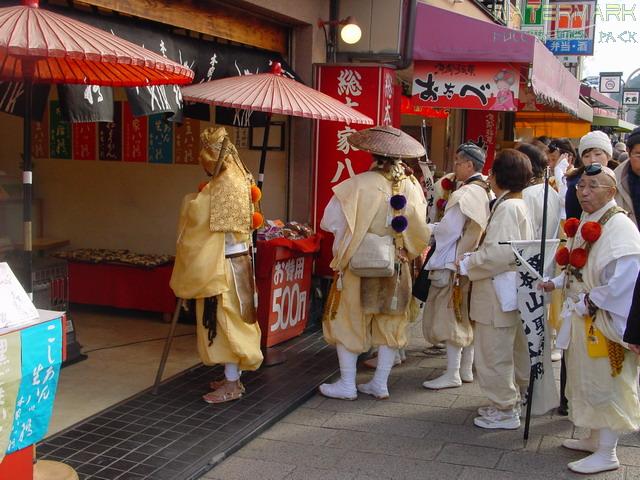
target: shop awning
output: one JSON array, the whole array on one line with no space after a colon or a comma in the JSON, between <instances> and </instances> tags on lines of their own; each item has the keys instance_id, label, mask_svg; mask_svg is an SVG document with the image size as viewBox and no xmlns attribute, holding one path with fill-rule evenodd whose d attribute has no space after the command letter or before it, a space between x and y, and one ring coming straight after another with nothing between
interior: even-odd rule
<instances>
[{"instance_id":1,"label":"shop awning","mask_svg":"<svg viewBox=\"0 0 640 480\"><path fill-rule=\"evenodd\" d=\"M413 56L415 60L473 62L509 62L530 65L529 80L539 103L543 103L573 114L577 115L580 85L578 81L536 37L516 30L471 18L418 2Z\"/></svg>"},{"instance_id":2,"label":"shop awning","mask_svg":"<svg viewBox=\"0 0 640 480\"><path fill-rule=\"evenodd\" d=\"M586 97L594 107L607 108L611 108L616 109L620 107L619 102L601 93L596 89L590 86L585 84L580 84L580 95Z\"/></svg>"},{"instance_id":3,"label":"shop awning","mask_svg":"<svg viewBox=\"0 0 640 480\"><path fill-rule=\"evenodd\" d=\"M586 103L580 100L579 104L577 117L563 112L521 111L516 112L515 125L516 136L523 138L530 138L542 136L574 138L579 138L588 133L591 129L591 125L593 118L593 109Z\"/></svg>"},{"instance_id":4,"label":"shop awning","mask_svg":"<svg viewBox=\"0 0 640 480\"><path fill-rule=\"evenodd\" d=\"M595 126L606 127L610 127L617 131L622 132L630 132L636 128L637 126L631 123L621 119L611 117L594 115L592 124Z\"/></svg>"}]
</instances>

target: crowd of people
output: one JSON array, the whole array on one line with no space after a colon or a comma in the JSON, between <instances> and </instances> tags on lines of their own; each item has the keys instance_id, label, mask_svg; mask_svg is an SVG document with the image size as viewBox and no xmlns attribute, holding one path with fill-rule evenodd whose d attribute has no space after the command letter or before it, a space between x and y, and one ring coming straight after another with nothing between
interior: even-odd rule
<instances>
[{"instance_id":1,"label":"crowd of people","mask_svg":"<svg viewBox=\"0 0 640 480\"><path fill-rule=\"evenodd\" d=\"M640 128L633 131L624 143L613 144L605 132L593 131L580 138L576 149L569 139L539 138L499 152L487 172L485 151L473 143L464 143L456 150L453 171L434 184L435 197L429 210L422 186L420 168L410 168L411 160L426 155L420 143L392 127L376 127L350 135L349 143L374 155L370 170L337 185L320 226L334 235L332 268L336 273L322 322L326 341L336 346L341 374L337 382L320 385L320 392L328 397L355 401L359 392L381 399L390 397L386 379L407 342L406 325L420 317L426 341L446 348L447 366L443 374L422 383L426 390L456 388L475 378L489 402L479 409L473 423L483 429L518 429L526 398L530 372L530 351L516 302L516 261L508 242L546 238L562 240L555 253L556 275L537 282L537 289L548 299L545 329L555 344L554 359L562 357L561 400L557 411L591 433L585 439L566 439L562 447L589 453L585 458L568 464L572 471L588 474L619 468L616 450L619 435L640 429L638 386L640 343L640 239L636 212L640 213ZM370 382L356 385L357 356L377 347L376 370ZM418 277L429 290L420 310L411 294L411 263L422 266Z\"/></svg>"}]
</instances>

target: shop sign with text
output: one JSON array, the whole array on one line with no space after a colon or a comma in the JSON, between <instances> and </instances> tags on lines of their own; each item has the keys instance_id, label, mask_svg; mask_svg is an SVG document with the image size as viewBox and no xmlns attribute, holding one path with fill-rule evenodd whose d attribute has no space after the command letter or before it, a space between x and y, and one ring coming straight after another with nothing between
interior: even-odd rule
<instances>
[{"instance_id":1,"label":"shop sign with text","mask_svg":"<svg viewBox=\"0 0 640 480\"><path fill-rule=\"evenodd\" d=\"M505 63L436 62L426 61L415 63L412 90L412 103L419 106L500 111L516 111L517 103L519 83L519 73L517 68Z\"/></svg>"}]
</instances>

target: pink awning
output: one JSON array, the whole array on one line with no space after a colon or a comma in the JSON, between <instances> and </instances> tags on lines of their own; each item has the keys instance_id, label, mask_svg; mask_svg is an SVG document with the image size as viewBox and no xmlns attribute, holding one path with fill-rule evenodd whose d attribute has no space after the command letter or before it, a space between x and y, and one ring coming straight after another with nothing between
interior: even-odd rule
<instances>
[{"instance_id":1,"label":"pink awning","mask_svg":"<svg viewBox=\"0 0 640 480\"><path fill-rule=\"evenodd\" d=\"M597 90L589 85L581 84L580 89L580 94L582 95L592 102L593 106L596 107L609 108L618 109L620 106L619 102L601 93Z\"/></svg>"},{"instance_id":2,"label":"pink awning","mask_svg":"<svg viewBox=\"0 0 640 480\"><path fill-rule=\"evenodd\" d=\"M415 60L474 62L507 62L530 65L528 80L539 102L577 115L580 85L578 81L536 37L516 30L468 17L418 2L413 56Z\"/></svg>"}]
</instances>

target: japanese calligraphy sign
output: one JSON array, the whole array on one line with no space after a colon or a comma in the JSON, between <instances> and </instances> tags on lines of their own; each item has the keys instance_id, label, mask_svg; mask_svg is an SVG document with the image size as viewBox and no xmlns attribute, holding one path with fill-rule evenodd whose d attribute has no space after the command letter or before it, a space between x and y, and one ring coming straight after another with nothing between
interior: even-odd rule
<instances>
[{"instance_id":1,"label":"japanese calligraphy sign","mask_svg":"<svg viewBox=\"0 0 640 480\"><path fill-rule=\"evenodd\" d=\"M32 121L31 135L32 155L35 158L49 158L49 117L48 112L45 112L41 121Z\"/></svg>"},{"instance_id":2,"label":"japanese calligraphy sign","mask_svg":"<svg viewBox=\"0 0 640 480\"><path fill-rule=\"evenodd\" d=\"M557 55L593 55L594 47L596 7L596 0L590 1L566 1L554 2L546 5L542 14L546 23L546 39L545 44L550 51Z\"/></svg>"},{"instance_id":3,"label":"japanese calligraphy sign","mask_svg":"<svg viewBox=\"0 0 640 480\"><path fill-rule=\"evenodd\" d=\"M173 124L169 122L164 114L158 114L149 116L149 134L148 147L149 163L155 163L168 164L172 163L173 157Z\"/></svg>"},{"instance_id":4,"label":"japanese calligraphy sign","mask_svg":"<svg viewBox=\"0 0 640 480\"><path fill-rule=\"evenodd\" d=\"M350 65L318 65L316 78L318 90L371 117L377 125L399 125L399 115L400 102L395 100L395 71L386 67ZM317 231L325 208L332 195L332 187L344 180L369 169L372 158L370 154L353 148L347 142L348 137L357 130L369 128L365 125L350 125L339 122L319 121L316 126L314 172L315 183L314 194L314 224ZM316 270L319 274L330 275L331 271L328 266L331 258L331 239L327 238L322 244L320 256L316 263Z\"/></svg>"},{"instance_id":5,"label":"japanese calligraphy sign","mask_svg":"<svg viewBox=\"0 0 640 480\"><path fill-rule=\"evenodd\" d=\"M124 102L123 109L123 161L128 162L147 162L148 120L147 116L138 117L134 117L130 106L128 102Z\"/></svg>"},{"instance_id":6,"label":"japanese calligraphy sign","mask_svg":"<svg viewBox=\"0 0 640 480\"><path fill-rule=\"evenodd\" d=\"M114 121L109 123L98 123L98 142L99 160L118 161L122 160L122 102L114 102Z\"/></svg>"},{"instance_id":7,"label":"japanese calligraphy sign","mask_svg":"<svg viewBox=\"0 0 640 480\"><path fill-rule=\"evenodd\" d=\"M307 322L311 299L309 299L313 256L293 255L289 250L281 249L276 255L276 260L271 270L272 276L271 281L268 316L268 323L266 327L266 346L274 345L301 334L304 330Z\"/></svg>"},{"instance_id":8,"label":"japanese calligraphy sign","mask_svg":"<svg viewBox=\"0 0 640 480\"><path fill-rule=\"evenodd\" d=\"M73 137L73 158L77 160L96 160L97 154L96 150L97 138L97 123L72 123Z\"/></svg>"},{"instance_id":9,"label":"japanese calligraphy sign","mask_svg":"<svg viewBox=\"0 0 640 480\"><path fill-rule=\"evenodd\" d=\"M533 272L539 272L541 260L540 247L540 240L535 241L524 241L511 244L512 249L518 252L528 265L526 265L516 257L517 269L517 300L523 328L527 340L532 374L535 380L532 407L535 413L543 413L557 405L557 401L552 398L544 398L543 392L556 391L552 368L551 369L549 343L550 339L546 320L547 312L542 291L537 289L537 276ZM558 240L548 240L546 246L544 271L546 276L552 276L554 263L555 251L558 244ZM546 383L548 388L542 387Z\"/></svg>"},{"instance_id":10,"label":"japanese calligraphy sign","mask_svg":"<svg viewBox=\"0 0 640 480\"><path fill-rule=\"evenodd\" d=\"M12 115L24 117L25 107L24 82L8 81L6 82L0 82L0 111ZM46 84L34 84L32 88L32 118L36 120L41 120L45 112L49 98L50 89L50 85Z\"/></svg>"},{"instance_id":11,"label":"japanese calligraphy sign","mask_svg":"<svg viewBox=\"0 0 640 480\"><path fill-rule=\"evenodd\" d=\"M22 379L18 394L8 452L14 452L41 440L45 436L50 422L59 375L62 358L62 319L56 319L20 331L22 344L30 347L22 349Z\"/></svg>"},{"instance_id":12,"label":"japanese calligraphy sign","mask_svg":"<svg viewBox=\"0 0 640 480\"><path fill-rule=\"evenodd\" d=\"M58 101L52 101L50 104L50 136L50 158L61 159L72 159L72 132L71 125L63 120L62 111Z\"/></svg>"},{"instance_id":13,"label":"japanese calligraphy sign","mask_svg":"<svg viewBox=\"0 0 640 480\"><path fill-rule=\"evenodd\" d=\"M64 119L72 123L79 122L114 122L114 115L113 89L109 87L104 87L93 85L63 85L58 85L58 91Z\"/></svg>"},{"instance_id":14,"label":"japanese calligraphy sign","mask_svg":"<svg viewBox=\"0 0 640 480\"><path fill-rule=\"evenodd\" d=\"M0 336L0 461L2 460L8 447L10 439L21 377L21 339L20 332L13 332L8 334Z\"/></svg>"},{"instance_id":15,"label":"japanese calligraphy sign","mask_svg":"<svg viewBox=\"0 0 640 480\"><path fill-rule=\"evenodd\" d=\"M640 103L640 90L624 90L623 95L623 105L639 105Z\"/></svg>"},{"instance_id":16,"label":"japanese calligraphy sign","mask_svg":"<svg viewBox=\"0 0 640 480\"><path fill-rule=\"evenodd\" d=\"M515 111L517 107L517 101L519 85L519 73L518 68L506 63L433 62L429 61L415 62L412 90L412 103L419 106L502 111Z\"/></svg>"},{"instance_id":17,"label":"japanese calligraphy sign","mask_svg":"<svg viewBox=\"0 0 640 480\"><path fill-rule=\"evenodd\" d=\"M175 164L198 164L199 160L200 128L200 121L185 117L184 121L181 125L175 124Z\"/></svg>"},{"instance_id":18,"label":"japanese calligraphy sign","mask_svg":"<svg viewBox=\"0 0 640 480\"><path fill-rule=\"evenodd\" d=\"M483 170L485 174L490 170L494 159L496 147L496 139L498 127L498 113L489 111L468 110L466 116L465 141L471 141L485 148L486 152L486 161Z\"/></svg>"}]
</instances>

